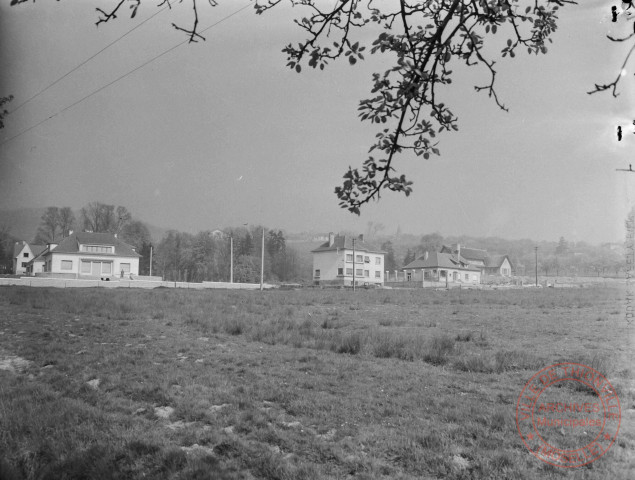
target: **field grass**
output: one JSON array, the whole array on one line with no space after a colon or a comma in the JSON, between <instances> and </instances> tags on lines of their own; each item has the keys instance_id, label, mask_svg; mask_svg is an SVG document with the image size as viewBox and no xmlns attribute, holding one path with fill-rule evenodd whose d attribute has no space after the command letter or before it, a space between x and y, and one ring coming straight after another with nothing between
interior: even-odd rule
<instances>
[{"instance_id":1,"label":"field grass","mask_svg":"<svg viewBox=\"0 0 635 480\"><path fill-rule=\"evenodd\" d=\"M607 479L631 478L635 467L635 393L633 380L632 329L624 320L624 291L615 288L482 291L375 290L371 291L312 290L255 292L233 291L51 289L0 287L0 479L164 478L169 479L266 479L375 478L526 479L542 478ZM565 469L549 466L531 455L521 441L515 423L516 399L531 375L551 364L568 361L583 363L597 369L611 381L621 400L622 424L618 440L602 458L583 468Z\"/></svg>"}]
</instances>

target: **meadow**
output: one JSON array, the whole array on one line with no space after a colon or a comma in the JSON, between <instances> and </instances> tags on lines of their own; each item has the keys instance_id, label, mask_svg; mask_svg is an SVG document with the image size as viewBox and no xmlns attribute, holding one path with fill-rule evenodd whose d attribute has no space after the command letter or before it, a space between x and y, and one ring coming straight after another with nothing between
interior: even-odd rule
<instances>
[{"instance_id":1,"label":"meadow","mask_svg":"<svg viewBox=\"0 0 635 480\"><path fill-rule=\"evenodd\" d=\"M483 291L386 290L208 291L0 287L0 479L323 479L433 479L622 479L631 478L635 467L635 384L633 380L633 329L624 320L624 289L604 287ZM556 468L533 457L521 441L515 422L517 398L526 382L540 369L562 361L586 364L605 374L615 388L621 402L621 430L612 448L594 463L575 469Z\"/></svg>"}]
</instances>

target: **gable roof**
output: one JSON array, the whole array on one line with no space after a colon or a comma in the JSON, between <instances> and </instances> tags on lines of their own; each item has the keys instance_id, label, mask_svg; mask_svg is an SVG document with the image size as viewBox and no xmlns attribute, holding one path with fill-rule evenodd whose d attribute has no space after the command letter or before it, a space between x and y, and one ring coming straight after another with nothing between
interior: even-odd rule
<instances>
[{"instance_id":1,"label":"gable roof","mask_svg":"<svg viewBox=\"0 0 635 480\"><path fill-rule=\"evenodd\" d=\"M403 269L436 268L448 268L475 271L480 271L478 268L470 267L467 262L458 259L456 256L449 253L437 252L430 252L426 260L425 255L420 257L414 261L403 267Z\"/></svg>"},{"instance_id":2,"label":"gable roof","mask_svg":"<svg viewBox=\"0 0 635 480\"><path fill-rule=\"evenodd\" d=\"M507 259L511 267L513 268L512 262L511 261L508 256L509 255L493 255L488 257L485 266L489 268L500 268L502 265L505 259Z\"/></svg>"},{"instance_id":3,"label":"gable roof","mask_svg":"<svg viewBox=\"0 0 635 480\"><path fill-rule=\"evenodd\" d=\"M16 242L14 245L14 250L13 257L15 258L21 253L25 246L29 247L34 257L39 255L41 253L47 248L46 245L30 244L24 241L22 242Z\"/></svg>"},{"instance_id":4,"label":"gable roof","mask_svg":"<svg viewBox=\"0 0 635 480\"><path fill-rule=\"evenodd\" d=\"M377 248L371 244L356 237L343 235L335 235L333 245L329 246L329 240L310 252L313 253L343 249L353 250L353 239L355 239L355 250L362 252L384 254L385 252Z\"/></svg>"},{"instance_id":5,"label":"gable roof","mask_svg":"<svg viewBox=\"0 0 635 480\"><path fill-rule=\"evenodd\" d=\"M81 252L84 255L114 256L133 257L142 257L134 251L132 246L116 238L113 234L107 233L79 232L72 234L61 241L53 250L45 252L44 255L49 255L55 253L80 253L80 249L80 245L114 246L114 253L101 253Z\"/></svg>"},{"instance_id":6,"label":"gable roof","mask_svg":"<svg viewBox=\"0 0 635 480\"><path fill-rule=\"evenodd\" d=\"M461 246L460 251L461 257L469 260L476 261L474 260L482 261L485 263L488 256L487 250L471 248ZM452 245L443 245L441 252L444 253L457 253L457 248L456 244Z\"/></svg>"}]
</instances>

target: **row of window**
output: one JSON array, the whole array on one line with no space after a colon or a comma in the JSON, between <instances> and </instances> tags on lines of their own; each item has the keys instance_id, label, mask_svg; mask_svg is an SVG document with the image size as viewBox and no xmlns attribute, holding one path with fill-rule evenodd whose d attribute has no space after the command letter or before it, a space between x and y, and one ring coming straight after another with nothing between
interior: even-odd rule
<instances>
[{"instance_id":1,"label":"row of window","mask_svg":"<svg viewBox=\"0 0 635 480\"><path fill-rule=\"evenodd\" d=\"M98 253L114 253L114 247L110 246L104 246L86 245L82 245L81 247L81 251L85 252Z\"/></svg>"},{"instance_id":2,"label":"row of window","mask_svg":"<svg viewBox=\"0 0 635 480\"><path fill-rule=\"evenodd\" d=\"M371 260L369 256L357 255L355 257L355 262L358 263L371 263ZM346 262L353 262L353 254L346 254ZM381 257L375 257L375 265L381 265Z\"/></svg>"},{"instance_id":3,"label":"row of window","mask_svg":"<svg viewBox=\"0 0 635 480\"><path fill-rule=\"evenodd\" d=\"M355 269L355 275L359 277L370 277L370 271L362 269ZM346 268L346 276L353 276L353 268ZM321 275L321 270L316 268L314 278L319 279ZM344 276L344 268L338 268L338 276ZM375 278L381 278L381 271L375 271Z\"/></svg>"}]
</instances>

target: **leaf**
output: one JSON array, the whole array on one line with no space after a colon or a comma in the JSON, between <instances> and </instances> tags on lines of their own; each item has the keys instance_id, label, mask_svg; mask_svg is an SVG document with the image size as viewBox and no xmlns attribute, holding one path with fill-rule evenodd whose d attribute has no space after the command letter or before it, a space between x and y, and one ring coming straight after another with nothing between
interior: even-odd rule
<instances>
[{"instance_id":1,"label":"leaf","mask_svg":"<svg viewBox=\"0 0 635 480\"><path fill-rule=\"evenodd\" d=\"M507 40L507 45L510 46L512 45L512 40L510 39Z\"/></svg>"},{"instance_id":2,"label":"leaf","mask_svg":"<svg viewBox=\"0 0 635 480\"><path fill-rule=\"evenodd\" d=\"M301 65L299 64L298 63L295 67L296 72L300 73L301 71Z\"/></svg>"},{"instance_id":3,"label":"leaf","mask_svg":"<svg viewBox=\"0 0 635 480\"><path fill-rule=\"evenodd\" d=\"M349 58L349 62L352 66L353 65L357 62L357 59L355 57L351 56Z\"/></svg>"},{"instance_id":4,"label":"leaf","mask_svg":"<svg viewBox=\"0 0 635 480\"><path fill-rule=\"evenodd\" d=\"M496 24L495 26L494 24L492 27L492 33L495 34L496 34L497 28Z\"/></svg>"}]
</instances>

